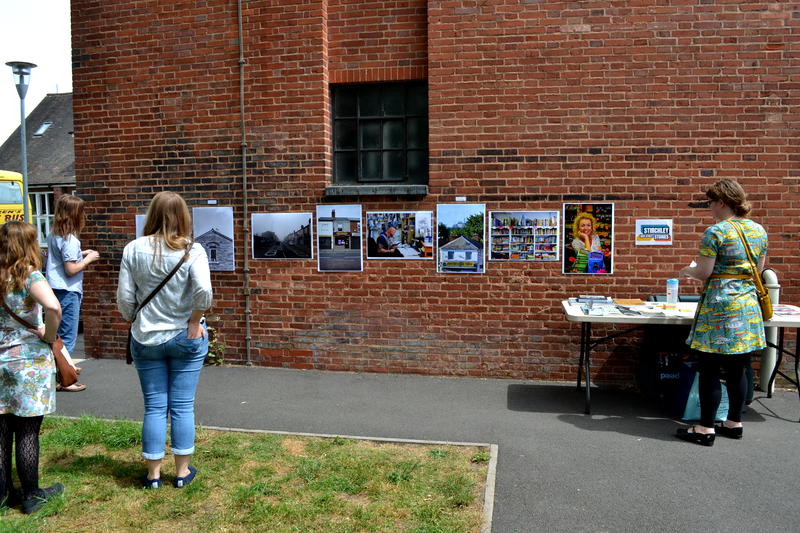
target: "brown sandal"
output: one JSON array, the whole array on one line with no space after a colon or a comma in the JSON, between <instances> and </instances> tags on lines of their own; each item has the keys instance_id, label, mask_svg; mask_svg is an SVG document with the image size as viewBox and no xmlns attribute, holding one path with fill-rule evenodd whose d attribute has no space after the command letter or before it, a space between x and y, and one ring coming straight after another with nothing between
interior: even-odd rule
<instances>
[{"instance_id":1,"label":"brown sandal","mask_svg":"<svg viewBox=\"0 0 800 533\"><path fill-rule=\"evenodd\" d=\"M77 382L67 387L64 387L58 383L56 386L56 391L77 392L82 391L86 389L86 386Z\"/></svg>"}]
</instances>

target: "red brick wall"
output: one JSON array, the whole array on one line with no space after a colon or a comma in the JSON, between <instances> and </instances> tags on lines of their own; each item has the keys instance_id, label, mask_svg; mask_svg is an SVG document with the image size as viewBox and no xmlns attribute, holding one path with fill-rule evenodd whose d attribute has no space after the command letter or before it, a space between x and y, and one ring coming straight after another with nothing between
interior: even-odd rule
<instances>
[{"instance_id":1,"label":"red brick wall","mask_svg":"<svg viewBox=\"0 0 800 533\"><path fill-rule=\"evenodd\" d=\"M616 214L614 275L564 276L558 263L489 263L485 275L442 275L430 261L365 261L364 273L317 273L315 261L251 261L253 360L258 364L324 369L574 380L578 328L565 323L557 302L576 293L604 293L630 297L664 292L664 281L693 257L701 230L712 221L707 211L687 207L714 181L725 176L741 180L756 207L753 214L770 232L770 264L779 270L785 301L800 302L795 233L785 223L800 214L797 130L800 9L791 3L679 1L595 2L450 2L333 0L318 2L250 1L243 3L249 211L312 211L317 203L361 203L364 209L432 209L461 195L490 209L560 209L564 201L615 201ZM91 205L92 221L83 240L105 257L88 277L84 312L87 354L96 357L121 357L125 327L113 304L117 269L123 244L134 235L134 213L142 213L153 193L166 188L182 192L191 206L204 206L210 198L234 207L238 271L213 274L216 313L229 362L244 361L243 228L236 9L232 1L187 2L73 0L75 145L78 191ZM332 178L328 83L428 78L430 119L430 194L423 198L368 197L333 200L323 195ZM599 354L594 369L600 381L629 382L636 339L625 338ZM674 218L676 245L655 249L632 246L636 218Z\"/></svg>"}]
</instances>

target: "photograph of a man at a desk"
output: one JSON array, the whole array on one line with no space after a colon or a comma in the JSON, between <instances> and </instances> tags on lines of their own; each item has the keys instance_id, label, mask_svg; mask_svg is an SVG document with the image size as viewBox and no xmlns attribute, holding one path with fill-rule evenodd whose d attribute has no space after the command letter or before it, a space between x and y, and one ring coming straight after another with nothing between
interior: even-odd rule
<instances>
[{"instance_id":1,"label":"photograph of a man at a desk","mask_svg":"<svg viewBox=\"0 0 800 533\"><path fill-rule=\"evenodd\" d=\"M433 259L432 228L432 211L421 211L419 212L367 212L367 259Z\"/></svg>"}]
</instances>

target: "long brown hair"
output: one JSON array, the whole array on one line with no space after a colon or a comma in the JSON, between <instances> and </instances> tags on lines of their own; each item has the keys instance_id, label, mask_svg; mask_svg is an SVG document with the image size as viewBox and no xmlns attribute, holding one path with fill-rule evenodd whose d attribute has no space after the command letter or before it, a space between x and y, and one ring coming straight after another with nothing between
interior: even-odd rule
<instances>
[{"instance_id":1,"label":"long brown hair","mask_svg":"<svg viewBox=\"0 0 800 533\"><path fill-rule=\"evenodd\" d=\"M184 250L192 239L192 223L187 204L179 194L169 191L161 191L154 196L149 206L143 231L143 236L162 237L166 245L173 250Z\"/></svg>"},{"instance_id":2,"label":"long brown hair","mask_svg":"<svg viewBox=\"0 0 800 533\"><path fill-rule=\"evenodd\" d=\"M18 221L9 221L0 227L0 295L5 295L9 290L16 291L22 289L26 279L32 270L40 270L42 266L41 251L38 243L37 232L34 226L26 222Z\"/></svg>"},{"instance_id":3,"label":"long brown hair","mask_svg":"<svg viewBox=\"0 0 800 533\"><path fill-rule=\"evenodd\" d=\"M56 202L54 220L52 232L66 239L71 234L78 236L83 228L85 223L85 216L84 211L85 203L80 197L65 194L59 197L58 201Z\"/></svg>"},{"instance_id":4,"label":"long brown hair","mask_svg":"<svg viewBox=\"0 0 800 533\"><path fill-rule=\"evenodd\" d=\"M722 179L713 184L711 188L706 192L706 196L713 201L720 201L731 209L737 217L742 217L748 215L751 210L751 205L742 186L736 181L729 179Z\"/></svg>"}]
</instances>

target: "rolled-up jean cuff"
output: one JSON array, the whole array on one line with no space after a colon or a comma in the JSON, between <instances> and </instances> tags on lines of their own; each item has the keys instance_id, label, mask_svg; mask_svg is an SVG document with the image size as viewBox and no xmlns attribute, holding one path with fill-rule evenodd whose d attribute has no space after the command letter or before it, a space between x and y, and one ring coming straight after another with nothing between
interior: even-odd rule
<instances>
[{"instance_id":1,"label":"rolled-up jean cuff","mask_svg":"<svg viewBox=\"0 0 800 533\"><path fill-rule=\"evenodd\" d=\"M190 455L194 454L195 450L194 446L188 449L181 449L171 448L171 453L174 455L179 455L181 456L186 455Z\"/></svg>"},{"instance_id":2,"label":"rolled-up jean cuff","mask_svg":"<svg viewBox=\"0 0 800 533\"><path fill-rule=\"evenodd\" d=\"M154 454L150 454L143 451L141 455L144 459L149 460L159 460L164 458L165 454L164 452Z\"/></svg>"}]
</instances>

